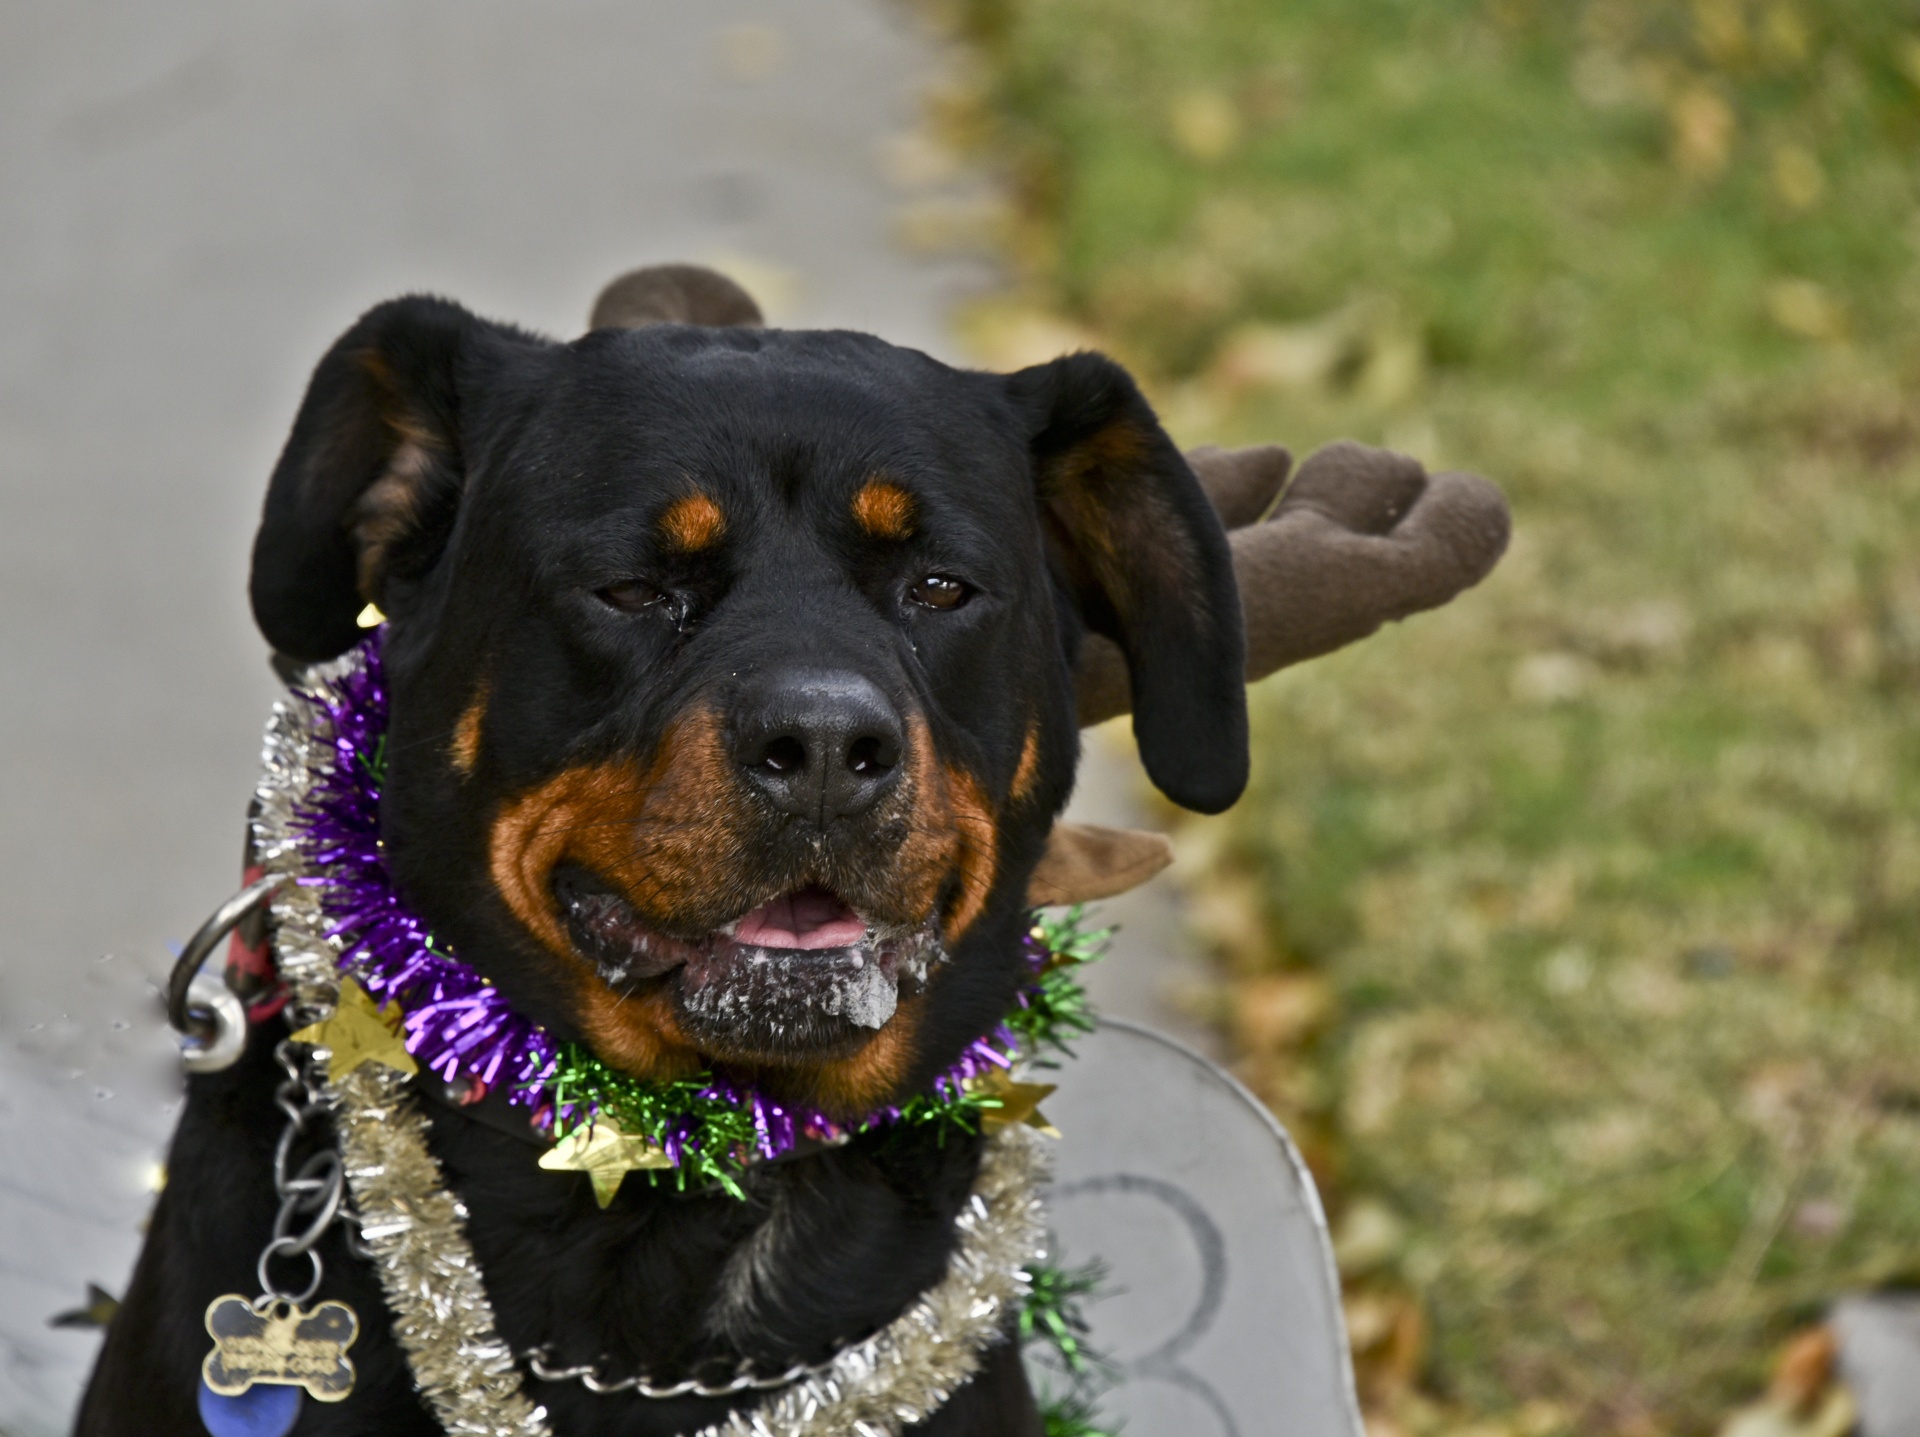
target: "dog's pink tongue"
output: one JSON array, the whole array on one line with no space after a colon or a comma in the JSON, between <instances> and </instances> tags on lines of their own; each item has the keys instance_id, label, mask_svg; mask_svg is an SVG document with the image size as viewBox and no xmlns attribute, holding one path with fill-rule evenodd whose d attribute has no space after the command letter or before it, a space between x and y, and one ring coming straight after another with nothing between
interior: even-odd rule
<instances>
[{"instance_id":1,"label":"dog's pink tongue","mask_svg":"<svg viewBox=\"0 0 1920 1437\"><path fill-rule=\"evenodd\" d=\"M738 943L778 949L817 950L850 946L863 940L867 925L835 895L823 890L809 889L780 897L744 915L736 924L733 936Z\"/></svg>"}]
</instances>

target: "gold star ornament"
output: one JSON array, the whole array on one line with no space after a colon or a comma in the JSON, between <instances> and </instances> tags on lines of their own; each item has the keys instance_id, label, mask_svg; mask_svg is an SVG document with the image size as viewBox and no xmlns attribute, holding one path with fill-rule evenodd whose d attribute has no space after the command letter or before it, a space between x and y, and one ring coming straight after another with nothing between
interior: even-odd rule
<instances>
[{"instance_id":1,"label":"gold star ornament","mask_svg":"<svg viewBox=\"0 0 1920 1437\"><path fill-rule=\"evenodd\" d=\"M671 1168L674 1164L664 1151L649 1139L624 1133L604 1116L572 1129L538 1160L541 1168L554 1171L583 1171L589 1176L598 1205L604 1210L611 1204L628 1171Z\"/></svg>"},{"instance_id":2,"label":"gold star ornament","mask_svg":"<svg viewBox=\"0 0 1920 1437\"><path fill-rule=\"evenodd\" d=\"M981 1124L984 1132L993 1133L1016 1124L1022 1123L1056 1139L1060 1134L1039 1110L1039 1104L1057 1090L1057 1085L1019 1082L1004 1070L996 1070L985 1076L968 1081L967 1087L970 1092L997 1100L999 1106L981 1110Z\"/></svg>"},{"instance_id":3,"label":"gold star ornament","mask_svg":"<svg viewBox=\"0 0 1920 1437\"><path fill-rule=\"evenodd\" d=\"M323 1047L328 1051L328 1080L335 1084L366 1062L374 1061L407 1075L417 1074L418 1065L404 1044L403 1014L397 1002L390 1001L383 1009L350 977L341 981L336 1009L329 1018L293 1033L292 1041Z\"/></svg>"}]
</instances>

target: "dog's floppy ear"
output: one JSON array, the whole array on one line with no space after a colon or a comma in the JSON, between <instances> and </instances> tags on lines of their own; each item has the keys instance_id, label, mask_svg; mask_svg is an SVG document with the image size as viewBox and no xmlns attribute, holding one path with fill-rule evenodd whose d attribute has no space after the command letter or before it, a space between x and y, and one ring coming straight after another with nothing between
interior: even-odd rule
<instances>
[{"instance_id":1,"label":"dog's floppy ear","mask_svg":"<svg viewBox=\"0 0 1920 1437\"><path fill-rule=\"evenodd\" d=\"M1116 641L1128 663L1134 730L1144 765L1155 784L1174 802L1205 813L1230 807L1245 787L1249 764L1241 609L1228 545L1220 521L1188 465L1124 369L1104 356L1083 352L1006 376L1007 393L1026 422L1035 480L1059 572L1091 629Z\"/></svg>"},{"instance_id":2,"label":"dog's floppy ear","mask_svg":"<svg viewBox=\"0 0 1920 1437\"><path fill-rule=\"evenodd\" d=\"M351 647L361 635L355 618L368 602L380 605L393 578L423 571L440 552L465 482L460 423L462 399L480 343L495 336L531 343L530 337L483 321L449 301L410 296L376 306L335 343L317 367L270 482L253 554L250 595L257 623L276 651L306 662L331 657Z\"/></svg>"}]
</instances>

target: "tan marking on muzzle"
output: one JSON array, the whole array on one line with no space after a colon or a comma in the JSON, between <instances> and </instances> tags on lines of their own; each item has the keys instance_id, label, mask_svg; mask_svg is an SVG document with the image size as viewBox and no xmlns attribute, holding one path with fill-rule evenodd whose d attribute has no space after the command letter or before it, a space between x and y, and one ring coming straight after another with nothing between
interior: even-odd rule
<instances>
[{"instance_id":1,"label":"tan marking on muzzle","mask_svg":"<svg viewBox=\"0 0 1920 1437\"><path fill-rule=\"evenodd\" d=\"M926 999L924 993L902 1000L893 1017L860 1051L848 1058L815 1066L806 1071L811 1090L798 1095L837 1120L853 1120L866 1115L897 1095L915 1061L922 1005Z\"/></svg>"},{"instance_id":2,"label":"tan marking on muzzle","mask_svg":"<svg viewBox=\"0 0 1920 1437\"><path fill-rule=\"evenodd\" d=\"M984 909L997 865L997 818L978 781L967 770L938 761L925 718L917 713L908 717L910 772L916 795L915 823L900 855L900 871L932 893L957 878L956 892L942 918L943 938L950 945L958 941Z\"/></svg>"},{"instance_id":3,"label":"tan marking on muzzle","mask_svg":"<svg viewBox=\"0 0 1920 1437\"><path fill-rule=\"evenodd\" d=\"M609 764L567 770L508 803L493 822L490 838L490 869L494 884L515 916L561 963L575 995L575 1014L595 1051L605 1060L641 1077L662 1078L699 1071L700 1059L674 1020L670 1002L659 992L625 995L614 992L573 946L552 890L552 873L560 862L571 859L617 879L631 872L635 857L632 831L652 786L635 765ZM610 856L623 860L608 874Z\"/></svg>"},{"instance_id":4,"label":"tan marking on muzzle","mask_svg":"<svg viewBox=\"0 0 1920 1437\"><path fill-rule=\"evenodd\" d=\"M957 942L983 913L994 881L997 864L998 819L979 782L963 769L946 765L944 772L948 785L952 816L958 837L957 870L959 892L946 925L947 942Z\"/></svg>"},{"instance_id":5,"label":"tan marking on muzzle","mask_svg":"<svg viewBox=\"0 0 1920 1437\"><path fill-rule=\"evenodd\" d=\"M717 710L707 706L687 714L670 729L650 765L618 762L570 768L503 805L490 830L490 873L510 912L561 963L573 990L575 1015L593 1048L607 1062L643 1077L670 1077L695 1071L705 1064L676 1019L667 980L623 995L607 985L574 946L551 886L555 867L564 862L578 864L620 889L648 924L713 907L713 893L745 865L753 816L745 803ZM994 812L973 775L936 759L923 716L909 717L914 816L895 869L904 903L929 911L948 886L956 888L942 922L947 942L957 941L983 912L998 859ZM781 1067L780 1087L811 1092L824 1109L850 1115L893 1097L915 1061L919 996L903 1001L893 1018L848 1058Z\"/></svg>"}]
</instances>

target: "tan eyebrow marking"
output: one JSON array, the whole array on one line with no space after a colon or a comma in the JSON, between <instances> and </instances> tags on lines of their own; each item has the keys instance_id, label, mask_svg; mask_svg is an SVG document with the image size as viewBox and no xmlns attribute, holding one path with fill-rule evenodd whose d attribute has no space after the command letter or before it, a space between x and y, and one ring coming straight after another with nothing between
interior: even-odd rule
<instances>
[{"instance_id":1,"label":"tan eyebrow marking","mask_svg":"<svg viewBox=\"0 0 1920 1437\"><path fill-rule=\"evenodd\" d=\"M719 505L705 493L695 493L678 499L663 512L658 521L658 527L671 548L689 552L701 550L716 542L726 531L725 516Z\"/></svg>"},{"instance_id":2,"label":"tan eyebrow marking","mask_svg":"<svg viewBox=\"0 0 1920 1437\"><path fill-rule=\"evenodd\" d=\"M852 506L854 518L861 528L874 537L888 539L905 539L914 532L915 506L912 496L898 484L882 479L874 479L867 482L855 496Z\"/></svg>"}]
</instances>

